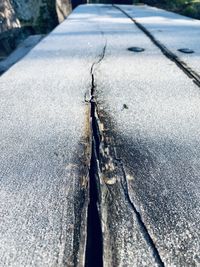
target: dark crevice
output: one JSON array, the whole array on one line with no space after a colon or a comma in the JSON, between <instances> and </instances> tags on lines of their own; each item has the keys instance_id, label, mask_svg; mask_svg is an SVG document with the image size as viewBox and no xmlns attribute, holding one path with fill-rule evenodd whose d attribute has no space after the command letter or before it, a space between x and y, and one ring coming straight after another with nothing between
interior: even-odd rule
<instances>
[{"instance_id":1,"label":"dark crevice","mask_svg":"<svg viewBox=\"0 0 200 267\"><path fill-rule=\"evenodd\" d=\"M90 91L91 97L90 102L91 106L92 132L92 154L91 158L89 176L90 176L89 185L89 197L90 199L88 208L87 231L86 253L85 258L85 267L103 267L103 238L101 220L101 216L98 207L100 205L99 182L99 178L98 173L99 171L98 164L101 160L100 151L101 136L99 128L96 102L95 99L95 92L96 86L95 81L94 70L95 66L99 64L103 59L105 55L106 47L106 43L102 52L103 53L99 56L99 60L93 63L91 67L91 93ZM144 223L140 214L137 210L129 195L128 190L128 186L125 172L123 166L122 161L118 159L121 165L122 169L124 175L122 185L126 200L127 200L131 208L135 214L144 237L147 243L151 249L154 257L159 267L164 267L164 264L162 260L154 242L149 233L147 228Z\"/></svg>"},{"instance_id":2,"label":"dark crevice","mask_svg":"<svg viewBox=\"0 0 200 267\"><path fill-rule=\"evenodd\" d=\"M175 54L172 52L164 45L153 36L147 29L134 18L131 16L125 11L118 6L114 5L112 6L114 7L120 11L126 16L130 19L131 19L134 24L147 36L148 36L151 41L160 49L162 53L179 67L188 77L192 79L195 84L200 87L200 77L198 73L197 73L192 69Z\"/></svg>"},{"instance_id":3,"label":"dark crevice","mask_svg":"<svg viewBox=\"0 0 200 267\"><path fill-rule=\"evenodd\" d=\"M90 200L88 208L87 232L86 254L85 265L85 267L102 267L103 265L103 241L100 215L98 209L98 204L99 200L98 198L97 171L97 167L95 151L95 144L93 140L92 149L92 153L90 169L89 176L90 174L90 181L89 190Z\"/></svg>"},{"instance_id":4,"label":"dark crevice","mask_svg":"<svg viewBox=\"0 0 200 267\"><path fill-rule=\"evenodd\" d=\"M94 70L95 66L99 64L103 59L105 55L106 47L105 43L102 53L99 57L98 61L92 64L90 74L91 72L91 97L90 102L91 106L92 132L92 154L91 158L89 176L90 176L89 187L89 193L90 199L88 208L87 231L86 253L85 258L85 267L103 267L103 240L101 220L100 213L98 209L99 203L100 202L99 197L100 197L99 192L98 162L101 162L100 150L101 136L98 124L98 120L97 109L95 98L95 92L96 86L95 81ZM140 214L131 200L129 196L127 183L126 176L121 159L117 160L120 161L125 180L122 184L123 189L126 199L130 205L136 216L142 232L145 239L147 243L150 247L153 255L159 267L164 267L164 264L154 243L142 219Z\"/></svg>"},{"instance_id":5,"label":"dark crevice","mask_svg":"<svg viewBox=\"0 0 200 267\"><path fill-rule=\"evenodd\" d=\"M103 241L101 225L98 209L98 181L97 183L98 174L97 159L100 163L101 160L100 155L100 150L101 136L98 125L98 119L97 108L95 100L95 92L96 86L95 82L94 69L95 65L98 65L104 58L107 45L107 42L103 49L102 53L99 57L99 60L92 65L91 70L91 115L92 121L93 143L92 158L90 168L90 202L88 216L88 234L87 247L86 260L88 252L89 256L91 252L94 256L93 260L90 265L86 265L86 267L103 266ZM141 216L136 207L129 196L127 179L123 164L121 159L116 160L120 163L123 174L123 179L122 186L126 200L127 200L131 208L135 214L141 230L146 241L150 248L151 248L152 254L159 267L165 267L158 250ZM88 250L92 247L89 246L90 242L94 244L93 249L98 251ZM97 251L100 253L96 256ZM98 265L97 258L100 264ZM98 229L94 230L96 226ZM93 217L93 219L89 217Z\"/></svg>"},{"instance_id":6,"label":"dark crevice","mask_svg":"<svg viewBox=\"0 0 200 267\"><path fill-rule=\"evenodd\" d=\"M94 70L95 66L99 64L103 60L105 53L106 47L105 43L102 53L99 57L98 61L92 64L91 71L90 70L91 76L91 97L90 101L91 105L92 133L92 152L90 164L89 177L89 204L88 208L87 231L86 253L85 258L85 267L103 267L103 240L100 213L98 209L99 203L99 196L98 165L98 161L100 157L100 144L101 140L96 115L96 104L94 96L96 87L95 83Z\"/></svg>"},{"instance_id":7,"label":"dark crevice","mask_svg":"<svg viewBox=\"0 0 200 267\"><path fill-rule=\"evenodd\" d=\"M98 61L94 62L91 67L90 71L91 77L91 89L90 93L91 97L90 101L91 105L91 109L92 127L92 133L95 144L95 153L97 157L98 161L100 158L100 153L99 149L100 145L100 132L98 128L98 123L96 117L96 109L95 94L95 90L96 86L95 81L94 70L95 66L99 64L103 59L104 58L107 44L107 42L106 42L103 48L102 52L99 56L99 57ZM103 31L101 34L104 36Z\"/></svg>"}]
</instances>

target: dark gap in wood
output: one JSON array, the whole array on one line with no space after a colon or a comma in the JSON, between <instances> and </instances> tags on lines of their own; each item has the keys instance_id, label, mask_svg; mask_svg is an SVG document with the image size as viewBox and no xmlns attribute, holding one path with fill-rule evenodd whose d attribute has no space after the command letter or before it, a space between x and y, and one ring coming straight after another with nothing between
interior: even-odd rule
<instances>
[{"instance_id":1,"label":"dark gap in wood","mask_svg":"<svg viewBox=\"0 0 200 267\"><path fill-rule=\"evenodd\" d=\"M85 267L103 267L103 242L101 222L100 214L98 208L99 199L98 182L98 175L97 156L99 149L100 142L98 132L99 131L96 120L95 115L96 103L91 100L91 107L92 129L92 153L90 165L89 178L89 195L90 199L88 209L87 229L87 233L86 254Z\"/></svg>"}]
</instances>

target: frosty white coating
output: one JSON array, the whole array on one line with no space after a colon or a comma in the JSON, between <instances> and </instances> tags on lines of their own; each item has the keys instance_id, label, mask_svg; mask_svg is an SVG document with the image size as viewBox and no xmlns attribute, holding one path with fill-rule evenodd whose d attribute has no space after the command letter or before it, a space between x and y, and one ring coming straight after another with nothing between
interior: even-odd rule
<instances>
[{"instance_id":1,"label":"frosty white coating","mask_svg":"<svg viewBox=\"0 0 200 267\"><path fill-rule=\"evenodd\" d=\"M177 14L160 9L144 5L145 6L130 6L120 5L119 7L121 8L134 18L141 24L159 41L186 63L186 64L200 75L200 63L199 65L200 57L200 21L187 17ZM177 51L182 48L187 48L195 52L191 54L185 54L179 51Z\"/></svg>"}]
</instances>

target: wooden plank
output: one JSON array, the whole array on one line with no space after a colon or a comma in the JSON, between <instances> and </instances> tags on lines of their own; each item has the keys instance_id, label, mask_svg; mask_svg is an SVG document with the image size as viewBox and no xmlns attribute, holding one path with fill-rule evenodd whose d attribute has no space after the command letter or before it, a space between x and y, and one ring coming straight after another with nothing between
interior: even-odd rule
<instances>
[{"instance_id":1,"label":"wooden plank","mask_svg":"<svg viewBox=\"0 0 200 267\"><path fill-rule=\"evenodd\" d=\"M104 42L96 22L90 23L96 15L96 9L91 7L89 13L86 8L81 8L71 15L69 19L59 26L38 45L22 60L0 77L0 111L1 116L0 149L0 235L0 258L1 266L43 266L84 266L86 235L86 223L88 199L88 190L87 185L88 181L90 158L90 105L85 102L85 95L90 92L91 82L90 70L93 63L99 58Z\"/></svg>"},{"instance_id":2,"label":"wooden plank","mask_svg":"<svg viewBox=\"0 0 200 267\"><path fill-rule=\"evenodd\" d=\"M120 7L139 23L146 28L155 39L177 57L181 61L185 63L189 69L191 68L200 78L200 63L199 65L200 50L199 46L200 40L200 21L187 17L160 9L143 5L145 6L125 6L121 5ZM195 53L184 53L178 50L185 48Z\"/></svg>"},{"instance_id":3,"label":"wooden plank","mask_svg":"<svg viewBox=\"0 0 200 267\"><path fill-rule=\"evenodd\" d=\"M31 35L22 42L10 55L0 62L0 75L6 71L13 65L26 55L35 45L39 43L39 41L45 36L41 35Z\"/></svg>"},{"instance_id":4,"label":"wooden plank","mask_svg":"<svg viewBox=\"0 0 200 267\"><path fill-rule=\"evenodd\" d=\"M86 266L95 260L91 246L96 239L102 240L103 252L103 266L198 266L199 262L199 176L199 130L200 100L198 87L172 62L120 11L109 5L85 5L76 9L70 17L37 45L25 58L0 77L0 112L1 116L0 153L0 217L0 261L3 266L85 266L85 258L87 258ZM101 231L93 235L97 220L93 217L88 219L88 214L93 213L94 209L99 213ZM88 184L97 191L89 196ZM136 53L132 47L145 48L142 52ZM88 213L89 197L92 208ZM89 181L89 170L91 179L95 179L95 183ZM90 145L93 138L93 151ZM90 130L90 122L92 126L92 134Z\"/></svg>"},{"instance_id":5,"label":"wooden plank","mask_svg":"<svg viewBox=\"0 0 200 267\"><path fill-rule=\"evenodd\" d=\"M185 73L166 57L160 51L135 25L118 10L107 10L105 22L102 30L107 41L107 46L104 59L95 71L96 83L96 92L99 128L102 137L100 146L101 150L102 165L100 178L105 181L106 185L102 185L103 191L109 191L104 195L102 208L105 219L109 222L105 227L110 236L116 265L111 263L106 266L155 266L157 263L149 263L139 245L135 246L140 237L137 233L134 237L135 226L130 215L124 207L135 213L147 245L155 257L159 266L199 266L199 227L200 211L199 207L200 165L199 159L200 149L199 128L200 106L199 89ZM130 46L144 48L143 52L136 53L129 50Z\"/></svg>"}]
</instances>

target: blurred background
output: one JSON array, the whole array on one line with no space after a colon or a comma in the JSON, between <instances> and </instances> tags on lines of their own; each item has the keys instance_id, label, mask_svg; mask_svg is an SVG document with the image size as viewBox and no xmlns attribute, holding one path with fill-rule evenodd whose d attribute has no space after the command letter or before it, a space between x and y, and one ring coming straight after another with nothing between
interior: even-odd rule
<instances>
[{"instance_id":1,"label":"blurred background","mask_svg":"<svg viewBox=\"0 0 200 267\"><path fill-rule=\"evenodd\" d=\"M109 0L48 0L0 0L0 60L4 59L24 40L29 36L41 34L46 34L52 30L57 25L63 21L77 5L88 3L106 3L110 4L114 3L119 4L146 4L162 8L188 16L198 19L200 19L200 0L150 0L117 0L115 1Z\"/></svg>"}]
</instances>

